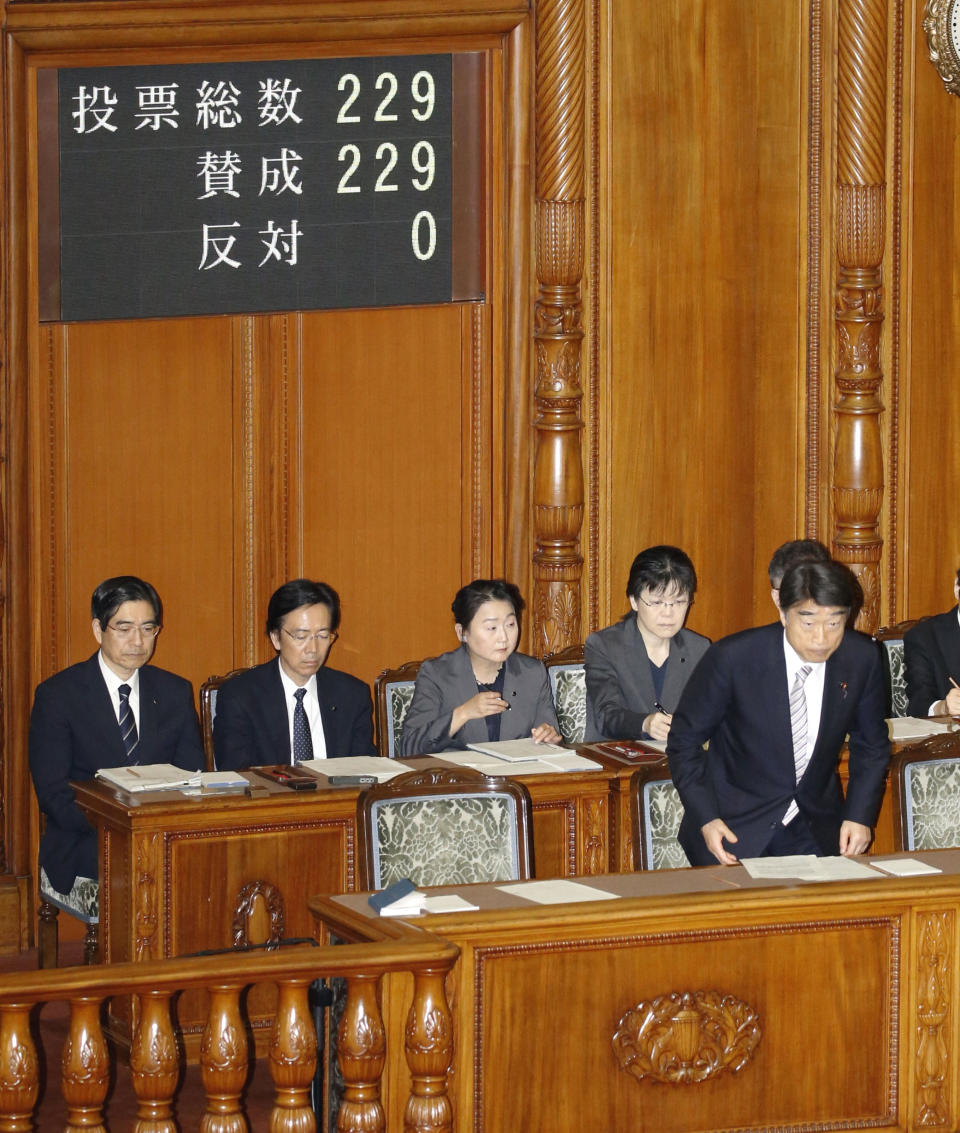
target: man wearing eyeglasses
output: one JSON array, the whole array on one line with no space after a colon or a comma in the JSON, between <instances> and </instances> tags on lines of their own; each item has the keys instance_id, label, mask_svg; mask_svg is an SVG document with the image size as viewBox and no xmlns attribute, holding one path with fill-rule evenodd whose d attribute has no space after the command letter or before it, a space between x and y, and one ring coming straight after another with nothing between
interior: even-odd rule
<instances>
[{"instance_id":1,"label":"man wearing eyeglasses","mask_svg":"<svg viewBox=\"0 0 960 1133\"><path fill-rule=\"evenodd\" d=\"M40 850L40 865L53 889L68 895L78 879L96 879L98 870L96 833L75 801L71 781L91 780L98 769L133 764L171 763L186 770L200 770L204 757L191 685L187 680L149 664L162 624L162 604L153 586L134 575L107 579L94 590L91 601L92 631L100 649L86 661L73 665L42 682L36 689L29 730L29 764L39 804L47 819Z\"/></svg>"},{"instance_id":2,"label":"man wearing eyeglasses","mask_svg":"<svg viewBox=\"0 0 960 1133\"><path fill-rule=\"evenodd\" d=\"M214 748L217 769L234 769L323 758L374 754L372 735L372 702L369 686L358 678L324 666L340 624L340 601L335 589L321 582L298 578L279 587L269 599L266 630L278 657L235 676L223 684L218 693L214 721Z\"/></svg>"}]
</instances>

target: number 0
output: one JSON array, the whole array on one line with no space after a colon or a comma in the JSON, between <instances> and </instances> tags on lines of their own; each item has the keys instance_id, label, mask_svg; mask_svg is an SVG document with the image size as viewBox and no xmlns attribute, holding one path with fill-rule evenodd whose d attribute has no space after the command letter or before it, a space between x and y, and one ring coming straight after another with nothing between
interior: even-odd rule
<instances>
[{"instance_id":1,"label":"number 0","mask_svg":"<svg viewBox=\"0 0 960 1133\"><path fill-rule=\"evenodd\" d=\"M433 256L436 246L436 223L430 211L421 211L415 216L412 226L412 248L415 256L422 261L428 260ZM424 225L426 226L427 238L427 247L424 251L422 242Z\"/></svg>"}]
</instances>

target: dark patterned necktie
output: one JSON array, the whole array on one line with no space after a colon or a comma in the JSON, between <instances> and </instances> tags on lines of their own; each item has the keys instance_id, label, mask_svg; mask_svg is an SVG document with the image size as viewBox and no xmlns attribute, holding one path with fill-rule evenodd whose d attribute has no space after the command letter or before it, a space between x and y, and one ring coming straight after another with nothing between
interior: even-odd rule
<instances>
[{"instance_id":1,"label":"dark patterned necktie","mask_svg":"<svg viewBox=\"0 0 960 1133\"><path fill-rule=\"evenodd\" d=\"M293 749L294 763L313 759L313 748L310 728L303 702L307 690L300 688L295 693L296 704L293 717Z\"/></svg>"},{"instance_id":2,"label":"dark patterned necktie","mask_svg":"<svg viewBox=\"0 0 960 1133\"><path fill-rule=\"evenodd\" d=\"M126 684L121 684L118 689L119 697L119 725L127 763L137 763L134 752L138 744L139 740L134 714L129 702L130 686Z\"/></svg>"}]
</instances>

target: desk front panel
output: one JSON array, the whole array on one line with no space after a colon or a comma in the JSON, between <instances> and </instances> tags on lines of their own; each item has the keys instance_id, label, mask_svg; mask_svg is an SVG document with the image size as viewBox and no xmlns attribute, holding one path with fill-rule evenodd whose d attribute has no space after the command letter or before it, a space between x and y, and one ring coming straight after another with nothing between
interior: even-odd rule
<instances>
[{"instance_id":1,"label":"desk front panel","mask_svg":"<svg viewBox=\"0 0 960 1133\"><path fill-rule=\"evenodd\" d=\"M593 883L625 899L576 905L535 906L483 885L458 890L481 906L479 912L417 918L411 931L432 930L462 950L448 988L456 1038L451 1090L457 1133L498 1133L505 1129L538 1129L555 1133L639 1129L667 1133L706 1133L868 1129L909 1131L958 1128L960 1064L960 852L913 855L943 868L943 876L801 886L752 882L739 866L602 877ZM381 929L360 895L312 900L318 923L348 939L381 939ZM401 1072L404 1016L410 988L387 981L383 999L392 1071ZM388 1128L402 1127L401 1098L387 1098Z\"/></svg>"}]
</instances>

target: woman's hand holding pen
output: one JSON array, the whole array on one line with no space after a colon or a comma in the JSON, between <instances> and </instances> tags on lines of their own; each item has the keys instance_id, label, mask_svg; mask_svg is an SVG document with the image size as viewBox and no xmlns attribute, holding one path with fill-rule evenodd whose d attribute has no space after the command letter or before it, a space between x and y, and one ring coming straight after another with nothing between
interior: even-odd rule
<instances>
[{"instance_id":1,"label":"woman's hand holding pen","mask_svg":"<svg viewBox=\"0 0 960 1133\"><path fill-rule=\"evenodd\" d=\"M950 679L951 687L943 701L944 709L944 714L956 716L960 716L960 687L951 675Z\"/></svg>"},{"instance_id":2,"label":"woman's hand holding pen","mask_svg":"<svg viewBox=\"0 0 960 1133\"><path fill-rule=\"evenodd\" d=\"M498 714L510 709L510 704L494 691L482 691L453 710L450 729L451 735L455 735L468 720L482 718L492 715Z\"/></svg>"},{"instance_id":3,"label":"woman's hand holding pen","mask_svg":"<svg viewBox=\"0 0 960 1133\"><path fill-rule=\"evenodd\" d=\"M667 741L672 720L672 714L667 712L660 703L656 701L654 711L645 718L643 724L643 731L657 741Z\"/></svg>"}]
</instances>

